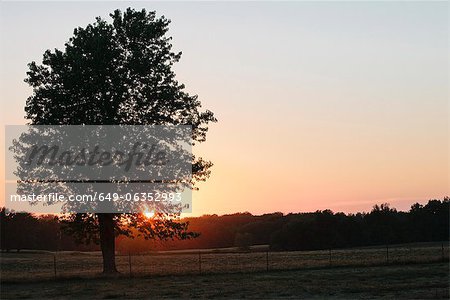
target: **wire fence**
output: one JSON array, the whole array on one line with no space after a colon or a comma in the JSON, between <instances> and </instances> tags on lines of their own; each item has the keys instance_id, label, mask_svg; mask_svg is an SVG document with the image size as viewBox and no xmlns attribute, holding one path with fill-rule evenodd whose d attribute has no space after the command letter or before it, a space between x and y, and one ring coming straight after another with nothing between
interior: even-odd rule
<instances>
[{"instance_id":1,"label":"wire fence","mask_svg":"<svg viewBox=\"0 0 450 300\"><path fill-rule=\"evenodd\" d=\"M256 272L293 269L320 268L343 266L365 266L389 264L422 263L444 261L449 261L449 244L448 242L439 244L413 245L389 245L381 247L350 249L332 249L316 251L306 251L272 252L268 251L248 252L229 252L211 251L185 252L160 252L136 254L116 255L117 270L123 275L132 276L159 275L197 274L247 272ZM93 277L98 276L102 271L102 260L101 253L95 252L22 252L1 253L0 275L2 281L29 280L36 280L56 278Z\"/></svg>"}]
</instances>

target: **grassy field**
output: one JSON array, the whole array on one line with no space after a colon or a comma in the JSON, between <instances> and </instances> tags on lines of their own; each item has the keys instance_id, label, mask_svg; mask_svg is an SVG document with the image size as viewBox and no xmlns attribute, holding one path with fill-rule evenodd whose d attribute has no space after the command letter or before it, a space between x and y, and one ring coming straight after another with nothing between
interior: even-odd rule
<instances>
[{"instance_id":1,"label":"grassy field","mask_svg":"<svg viewBox=\"0 0 450 300\"><path fill-rule=\"evenodd\" d=\"M135 276L152 275L167 275L221 273L254 272L272 270L289 270L343 266L369 266L389 264L400 264L429 262L448 261L449 249L446 243L443 252L441 243L431 243L429 244L414 244L390 246L387 254L386 247L378 247L324 251L268 252L252 252L248 253L222 252L216 250L197 252L165 252L140 255L120 256L116 258L119 271L123 274L130 275L130 261L131 263L131 275ZM102 269L102 261L100 253L67 252L54 253L50 252L13 252L9 253L2 253L0 261L0 273L2 281L42 280L55 278L55 268L57 278L83 277L90 278L98 276Z\"/></svg>"},{"instance_id":2,"label":"grassy field","mask_svg":"<svg viewBox=\"0 0 450 300\"><path fill-rule=\"evenodd\" d=\"M1 287L1 299L17 298L24 299L30 298L49 299L115 299L130 298L134 299L151 298L265 298L335 298L349 299L362 298L449 299L449 268L448 263L424 263L422 264L352 267L342 267L246 273L187 275L146 276L130 278L123 276L116 278L78 278L51 280L36 282L19 282L3 283Z\"/></svg>"}]
</instances>

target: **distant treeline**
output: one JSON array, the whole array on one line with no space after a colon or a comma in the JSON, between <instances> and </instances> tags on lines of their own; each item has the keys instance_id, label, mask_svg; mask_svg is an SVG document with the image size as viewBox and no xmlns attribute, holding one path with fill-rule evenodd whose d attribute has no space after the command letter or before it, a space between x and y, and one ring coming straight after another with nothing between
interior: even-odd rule
<instances>
[{"instance_id":1,"label":"distant treeline","mask_svg":"<svg viewBox=\"0 0 450 300\"><path fill-rule=\"evenodd\" d=\"M59 218L53 215L34 216L28 213L12 213L6 214L3 207L0 212L0 244L2 251L17 250L27 249L28 250L48 250L50 251L65 250L94 251L100 249L96 244L86 245L77 243L73 237L65 234L60 230L61 226Z\"/></svg>"},{"instance_id":2,"label":"distant treeline","mask_svg":"<svg viewBox=\"0 0 450 300\"><path fill-rule=\"evenodd\" d=\"M149 241L139 237L132 239L121 237L117 238L117 251L122 252L140 252L156 250L238 247L245 249L252 245L269 245L272 250L308 250L418 242L449 241L449 228L450 198L446 197L442 200L430 200L426 205L414 204L408 212L398 211L387 204L375 205L371 212L354 214L334 213L328 210L305 213L293 213L285 215L281 213L274 213L256 216L246 212L220 216L214 215L182 219L188 221L190 230L200 233L200 237L191 240L157 241ZM0 216L1 224L1 250L24 249L97 251L99 246L77 244L74 239L60 230L60 222L56 216L44 216L36 217L30 214L6 214L3 209Z\"/></svg>"}]
</instances>

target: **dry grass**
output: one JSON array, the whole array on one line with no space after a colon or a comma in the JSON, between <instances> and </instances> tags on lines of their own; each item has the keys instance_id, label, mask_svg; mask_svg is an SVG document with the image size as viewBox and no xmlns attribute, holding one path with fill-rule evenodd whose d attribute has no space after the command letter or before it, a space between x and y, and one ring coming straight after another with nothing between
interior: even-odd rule
<instances>
[{"instance_id":1,"label":"dry grass","mask_svg":"<svg viewBox=\"0 0 450 300\"><path fill-rule=\"evenodd\" d=\"M278 271L248 273L160 276L105 278L98 277L90 279L62 279L37 282L26 282L6 283L2 284L1 295L2 299L18 298L23 299L31 298L46 299L141 299L150 298L154 299L165 298L230 298L234 299L249 298L263 299L286 298L292 299L331 298L351 299L362 298L417 299L449 299L449 271L447 263L427 263L423 264L330 268Z\"/></svg>"},{"instance_id":2,"label":"dry grass","mask_svg":"<svg viewBox=\"0 0 450 300\"><path fill-rule=\"evenodd\" d=\"M266 271L267 265L267 252L235 253L217 253L217 251L203 251L199 258L199 253L174 252L170 253L157 253L131 256L131 271L133 276L190 274L251 272ZM1 253L1 280L6 281L51 279L55 277L54 270L54 258L56 262L56 276L60 278L81 277L93 278L102 272L102 259L100 253L60 252L55 254L51 252L22 252L20 253ZM373 247L369 248L335 250L331 250L331 262L329 251L269 252L268 257L268 270L288 270L344 266L369 266L386 264L386 247ZM417 244L393 246L389 247L389 264L396 264L434 262L442 260L442 251L440 242L429 244ZM129 256L117 256L117 265L120 272L129 275ZM448 244L445 244L444 259L448 261Z\"/></svg>"}]
</instances>

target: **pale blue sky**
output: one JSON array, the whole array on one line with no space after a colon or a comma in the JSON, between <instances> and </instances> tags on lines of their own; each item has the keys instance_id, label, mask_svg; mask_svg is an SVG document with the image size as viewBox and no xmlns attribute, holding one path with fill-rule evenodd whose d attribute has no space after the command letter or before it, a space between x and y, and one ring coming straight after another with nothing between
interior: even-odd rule
<instances>
[{"instance_id":1,"label":"pale blue sky","mask_svg":"<svg viewBox=\"0 0 450 300\"><path fill-rule=\"evenodd\" d=\"M421 2L105 2L47 2L25 3L2 2L0 16L2 124L22 124L23 106L30 91L23 82L28 62L40 59L45 49L62 48L75 27L88 25L97 15L106 18L116 8L124 9L129 6L154 10L172 20L169 33L173 37L174 49L183 51L182 59L176 69L179 80L186 84L188 91L198 95L205 107L214 111L221 122L212 126L208 141L197 150L216 163L213 176L194 197L194 212L201 213L248 211L257 212L310 210L328 208L349 211L368 209L376 202L387 201L400 208L406 208L413 201L448 195L448 87L449 83L448 2ZM279 157L277 161L269 158L274 155Z\"/></svg>"}]
</instances>

